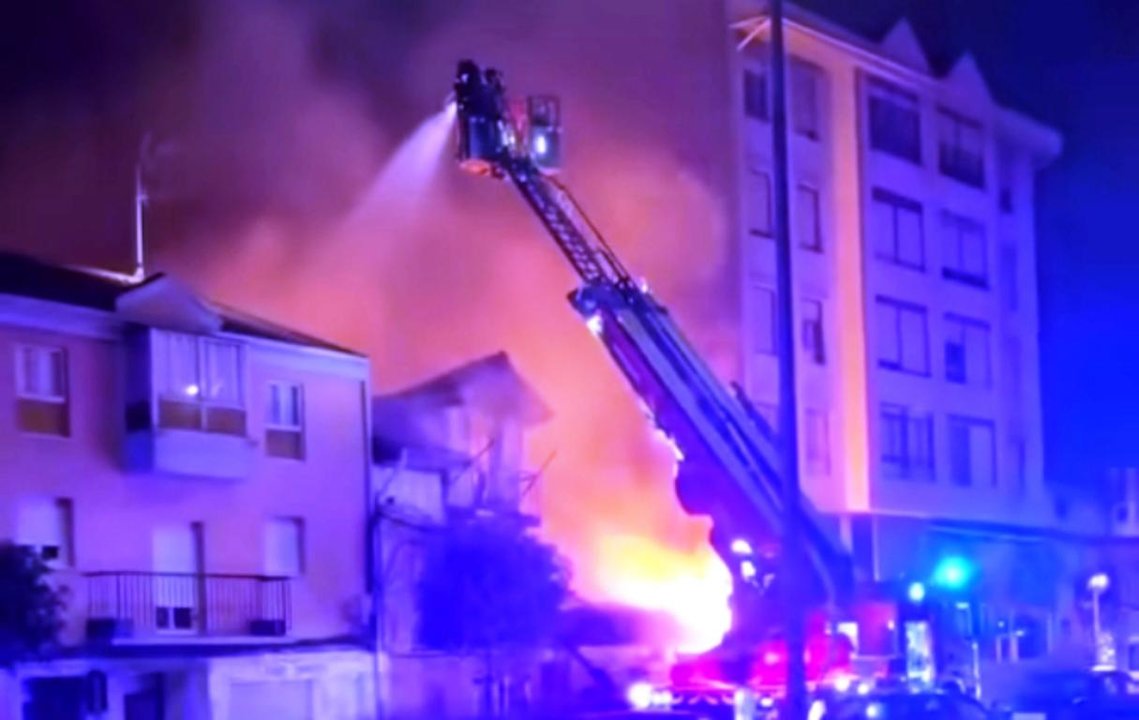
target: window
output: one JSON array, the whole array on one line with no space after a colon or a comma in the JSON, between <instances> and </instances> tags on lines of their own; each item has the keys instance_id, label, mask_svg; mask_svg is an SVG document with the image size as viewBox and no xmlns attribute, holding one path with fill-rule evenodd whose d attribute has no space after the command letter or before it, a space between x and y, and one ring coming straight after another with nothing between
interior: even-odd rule
<instances>
[{"instance_id":1,"label":"window","mask_svg":"<svg viewBox=\"0 0 1139 720\"><path fill-rule=\"evenodd\" d=\"M819 193L817 189L805 184L799 184L796 189L796 209L798 217L799 246L805 249L821 253L823 249L820 221L820 210Z\"/></svg>"},{"instance_id":2,"label":"window","mask_svg":"<svg viewBox=\"0 0 1139 720\"><path fill-rule=\"evenodd\" d=\"M942 215L943 245L943 274L945 278L983 288L987 288L989 283L988 272L987 243L984 228L980 223L945 211Z\"/></svg>"},{"instance_id":3,"label":"window","mask_svg":"<svg viewBox=\"0 0 1139 720\"><path fill-rule=\"evenodd\" d=\"M304 416L302 387L298 384L273 382L268 385L268 402L266 422L266 453L274 457L304 459Z\"/></svg>"},{"instance_id":4,"label":"window","mask_svg":"<svg viewBox=\"0 0 1139 720\"><path fill-rule=\"evenodd\" d=\"M748 228L751 235L771 236L773 231L773 217L770 175L755 164L749 164L747 180L747 191L744 199L748 221Z\"/></svg>"},{"instance_id":5,"label":"window","mask_svg":"<svg viewBox=\"0 0 1139 720\"><path fill-rule=\"evenodd\" d=\"M1014 436L1009 441L1009 459L1010 465L1012 486L1017 490L1024 490L1027 485L1027 450L1025 441L1022 437Z\"/></svg>"},{"instance_id":6,"label":"window","mask_svg":"<svg viewBox=\"0 0 1139 720\"><path fill-rule=\"evenodd\" d=\"M160 428L193 430L233 435L245 435L246 419L243 385L243 356L239 344L216 339L157 330L155 336L158 373L158 415Z\"/></svg>"},{"instance_id":7,"label":"window","mask_svg":"<svg viewBox=\"0 0 1139 720\"><path fill-rule=\"evenodd\" d=\"M299 518L272 518L265 524L264 557L265 574L272 577L296 577L303 574L305 568L304 521Z\"/></svg>"},{"instance_id":8,"label":"window","mask_svg":"<svg viewBox=\"0 0 1139 720\"><path fill-rule=\"evenodd\" d=\"M754 293L756 300L756 323L754 337L755 352L771 355L775 354L777 345L776 336L776 298L774 289L763 287L754 287Z\"/></svg>"},{"instance_id":9,"label":"window","mask_svg":"<svg viewBox=\"0 0 1139 720\"><path fill-rule=\"evenodd\" d=\"M945 318L946 330L945 351L946 379L951 382L980 386L988 386L991 382L990 330L987 324L948 313Z\"/></svg>"},{"instance_id":10,"label":"window","mask_svg":"<svg viewBox=\"0 0 1139 720\"><path fill-rule=\"evenodd\" d=\"M16 348L15 364L17 407L17 422L20 429L27 432L46 435L66 436L70 435L66 352L61 348L27 345L21 345Z\"/></svg>"},{"instance_id":11,"label":"window","mask_svg":"<svg viewBox=\"0 0 1139 720\"><path fill-rule=\"evenodd\" d=\"M999 209L1006 214L1014 212L1015 199L1013 190L1015 171L1013 163L1014 159L1013 151L1006 146L1002 146L998 152L999 190Z\"/></svg>"},{"instance_id":12,"label":"window","mask_svg":"<svg viewBox=\"0 0 1139 720\"><path fill-rule=\"evenodd\" d=\"M925 375L929 372L927 312L923 307L884 297L878 297L876 302L877 320L879 340L878 355L879 366L887 369Z\"/></svg>"},{"instance_id":13,"label":"window","mask_svg":"<svg viewBox=\"0 0 1139 720\"><path fill-rule=\"evenodd\" d=\"M812 139L819 138L819 82L820 72L818 68L801 61L793 60L790 65L790 82L791 88L790 99L791 105L790 109L792 128L796 134Z\"/></svg>"},{"instance_id":14,"label":"window","mask_svg":"<svg viewBox=\"0 0 1139 720\"><path fill-rule=\"evenodd\" d=\"M993 422L956 416L950 416L949 421L949 445L951 476L954 483L960 486L996 486L995 464L995 435Z\"/></svg>"},{"instance_id":15,"label":"window","mask_svg":"<svg viewBox=\"0 0 1139 720\"><path fill-rule=\"evenodd\" d=\"M827 415L824 411L807 409L805 414L806 426L806 459L808 471L815 474L828 474L830 470L829 457L829 440Z\"/></svg>"},{"instance_id":16,"label":"window","mask_svg":"<svg viewBox=\"0 0 1139 720\"><path fill-rule=\"evenodd\" d=\"M802 301L801 330L802 334L801 341L804 352L815 364L825 364L825 346L823 326L823 307L820 301L807 299Z\"/></svg>"},{"instance_id":17,"label":"window","mask_svg":"<svg viewBox=\"0 0 1139 720\"><path fill-rule=\"evenodd\" d=\"M869 88L870 141L873 148L919 164L921 160L920 112L916 96L882 80L870 79Z\"/></svg>"},{"instance_id":18,"label":"window","mask_svg":"<svg viewBox=\"0 0 1139 720\"><path fill-rule=\"evenodd\" d=\"M924 249L923 210L921 204L878 188L873 190L872 209L873 237L876 257L884 261L919 270L924 270L925 264Z\"/></svg>"},{"instance_id":19,"label":"window","mask_svg":"<svg viewBox=\"0 0 1139 720\"><path fill-rule=\"evenodd\" d=\"M883 404L881 408L881 457L884 474L893 479L930 481L934 479L933 446L933 416L915 414L902 405Z\"/></svg>"},{"instance_id":20,"label":"window","mask_svg":"<svg viewBox=\"0 0 1139 720\"><path fill-rule=\"evenodd\" d=\"M1005 311L1014 312L1018 310L1019 300L1018 268L1016 248L1010 245L1002 245L1000 251L1001 293Z\"/></svg>"},{"instance_id":21,"label":"window","mask_svg":"<svg viewBox=\"0 0 1139 720\"><path fill-rule=\"evenodd\" d=\"M52 567L71 567L74 563L73 506L71 499L29 498L20 501L18 506L16 536L17 543L33 550L46 563Z\"/></svg>"},{"instance_id":22,"label":"window","mask_svg":"<svg viewBox=\"0 0 1139 720\"><path fill-rule=\"evenodd\" d=\"M746 117L764 121L769 120L768 103L767 80L766 72L759 69L745 69L743 73L743 89L744 111Z\"/></svg>"},{"instance_id":23,"label":"window","mask_svg":"<svg viewBox=\"0 0 1139 720\"><path fill-rule=\"evenodd\" d=\"M985 183L984 172L984 145L983 134L980 124L947 110L941 110L938 117L939 167L942 174L978 188L983 187Z\"/></svg>"}]
</instances>

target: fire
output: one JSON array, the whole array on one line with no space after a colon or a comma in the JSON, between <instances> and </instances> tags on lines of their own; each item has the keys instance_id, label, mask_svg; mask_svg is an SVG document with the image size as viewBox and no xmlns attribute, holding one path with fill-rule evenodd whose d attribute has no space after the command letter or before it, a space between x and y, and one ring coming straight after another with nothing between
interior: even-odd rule
<instances>
[{"instance_id":1,"label":"fire","mask_svg":"<svg viewBox=\"0 0 1139 720\"><path fill-rule=\"evenodd\" d=\"M592 571L602 591L608 600L666 614L674 621L679 636L659 639L671 644L671 649L686 653L702 652L716 646L730 627L732 619L729 604L731 581L729 572L715 552L708 546L685 552L669 548L656 539L635 535L615 534L601 538L599 565Z\"/></svg>"}]
</instances>

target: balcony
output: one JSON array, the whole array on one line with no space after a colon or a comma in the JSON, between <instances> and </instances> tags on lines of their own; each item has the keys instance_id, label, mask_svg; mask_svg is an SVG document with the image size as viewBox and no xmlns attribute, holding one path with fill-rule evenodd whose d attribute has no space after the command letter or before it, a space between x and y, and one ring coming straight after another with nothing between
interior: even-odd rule
<instances>
[{"instance_id":1,"label":"balcony","mask_svg":"<svg viewBox=\"0 0 1139 720\"><path fill-rule=\"evenodd\" d=\"M99 643L112 643L126 641L175 642L206 638L270 638L286 636L291 630L290 578L265 576L136 572L97 572L85 574L88 607L86 627L88 641Z\"/></svg>"}]
</instances>

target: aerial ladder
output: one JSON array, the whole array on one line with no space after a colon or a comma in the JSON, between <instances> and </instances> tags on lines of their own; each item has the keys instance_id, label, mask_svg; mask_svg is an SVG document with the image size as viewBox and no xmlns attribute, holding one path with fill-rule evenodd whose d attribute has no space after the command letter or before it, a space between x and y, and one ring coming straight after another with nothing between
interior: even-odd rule
<instances>
[{"instance_id":1,"label":"aerial ladder","mask_svg":"<svg viewBox=\"0 0 1139 720\"><path fill-rule=\"evenodd\" d=\"M560 121L556 99L532 96L524 109L510 103L500 73L467 60L458 63L453 97L457 107L457 156L463 170L510 182L533 211L581 282L569 295L570 304L602 343L640 400L647 415L675 450L678 461L676 492L686 512L712 519L711 542L733 575L733 626L723 645L745 648L769 639L779 626L777 547L787 513L782 499L779 438L739 387L724 385L688 340L666 308L630 272L556 175L561 147ZM816 607L841 607L851 601L854 584L852 559L834 529L805 496L800 499L803 576L796 578L803 598Z\"/></svg>"}]
</instances>

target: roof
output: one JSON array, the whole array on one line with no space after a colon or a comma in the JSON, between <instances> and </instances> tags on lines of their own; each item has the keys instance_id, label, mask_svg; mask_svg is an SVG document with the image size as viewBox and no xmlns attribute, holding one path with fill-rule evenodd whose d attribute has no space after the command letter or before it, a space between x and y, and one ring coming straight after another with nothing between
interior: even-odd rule
<instances>
[{"instance_id":1,"label":"roof","mask_svg":"<svg viewBox=\"0 0 1139 720\"><path fill-rule=\"evenodd\" d=\"M881 38L872 39L832 21L822 15L792 3L785 3L785 17L788 23L829 38L835 42L890 64L914 77L950 84L958 88L969 88L990 98L998 111L998 129L1007 136L1022 139L1035 151L1039 165L1047 164L1059 156L1062 149L1062 138L1056 129L995 101L973 55L967 51L957 54L949 63L935 62L906 19L901 17ZM760 35L768 23L769 3L765 0L731 0L732 28L743 34L744 44Z\"/></svg>"},{"instance_id":2,"label":"roof","mask_svg":"<svg viewBox=\"0 0 1139 720\"><path fill-rule=\"evenodd\" d=\"M360 353L279 325L236 309L200 298L176 283L172 277L163 273L153 275L140 282L103 272L51 264L23 254L0 251L0 293L122 315L124 300L140 294L179 292L201 307L203 311L215 317L219 331L356 355ZM164 286L178 285L176 290L168 290Z\"/></svg>"},{"instance_id":3,"label":"roof","mask_svg":"<svg viewBox=\"0 0 1139 720\"><path fill-rule=\"evenodd\" d=\"M506 352L500 352L474 360L398 393L396 397L432 400L440 407L467 405L493 416L508 416L522 420L526 425L538 425L550 419L552 412L537 393L517 371Z\"/></svg>"}]
</instances>

